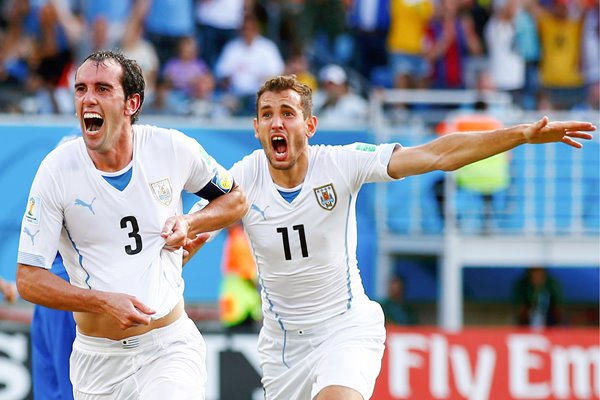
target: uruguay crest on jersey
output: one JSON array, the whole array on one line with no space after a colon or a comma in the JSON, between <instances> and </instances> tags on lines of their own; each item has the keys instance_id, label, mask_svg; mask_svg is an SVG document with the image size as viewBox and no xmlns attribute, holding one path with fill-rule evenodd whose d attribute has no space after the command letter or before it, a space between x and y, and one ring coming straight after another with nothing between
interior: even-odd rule
<instances>
[{"instance_id":1,"label":"uruguay crest on jersey","mask_svg":"<svg viewBox=\"0 0 600 400\"><path fill-rule=\"evenodd\" d=\"M158 201L159 201L163 204L168 206L170 204L172 197L172 191L170 181L168 177L160 180L156 182L151 183L152 191Z\"/></svg>"},{"instance_id":2,"label":"uruguay crest on jersey","mask_svg":"<svg viewBox=\"0 0 600 400\"><path fill-rule=\"evenodd\" d=\"M335 207L337 198L333 184L328 184L323 186L319 187L313 189L316 196L318 202L320 206L326 210L331 210Z\"/></svg>"}]
</instances>

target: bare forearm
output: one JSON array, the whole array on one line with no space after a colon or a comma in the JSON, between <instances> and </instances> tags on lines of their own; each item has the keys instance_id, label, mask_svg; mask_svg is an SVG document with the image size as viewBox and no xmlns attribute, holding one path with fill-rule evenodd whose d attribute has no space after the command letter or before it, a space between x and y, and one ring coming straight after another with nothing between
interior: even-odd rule
<instances>
[{"instance_id":1,"label":"bare forearm","mask_svg":"<svg viewBox=\"0 0 600 400\"><path fill-rule=\"evenodd\" d=\"M391 177L398 178L422 174L437 170L451 171L471 163L508 150L524 143L525 139L520 126L496 131L456 133L446 135L420 146L396 149L393 154L388 165L388 172Z\"/></svg>"},{"instance_id":2,"label":"bare forearm","mask_svg":"<svg viewBox=\"0 0 600 400\"><path fill-rule=\"evenodd\" d=\"M456 133L443 136L438 139L431 142L425 146L431 146L430 152L439 155L438 162L435 169L446 171L452 171L469 164L512 149L527 142L524 132L525 125L519 125L514 127L491 131Z\"/></svg>"},{"instance_id":3,"label":"bare forearm","mask_svg":"<svg viewBox=\"0 0 600 400\"><path fill-rule=\"evenodd\" d=\"M18 264L17 273L17 286L20 294L23 299L33 303L56 309L71 311L78 311L98 313L102 311L103 299L102 292L94 290L88 290L76 287L72 285L48 271L42 268Z\"/></svg>"},{"instance_id":4,"label":"bare forearm","mask_svg":"<svg viewBox=\"0 0 600 400\"><path fill-rule=\"evenodd\" d=\"M200 211L186 215L189 225L188 237L194 237L198 234L218 230L228 226L242 218L248 210L248 204L244 193L237 185L231 192L226 195L217 198L209 202L209 204Z\"/></svg>"}]
</instances>

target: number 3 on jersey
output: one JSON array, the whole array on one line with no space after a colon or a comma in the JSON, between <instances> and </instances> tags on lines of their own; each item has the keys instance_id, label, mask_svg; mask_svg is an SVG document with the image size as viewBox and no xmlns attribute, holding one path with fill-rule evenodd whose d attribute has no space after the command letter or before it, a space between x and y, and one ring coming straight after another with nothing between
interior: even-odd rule
<instances>
[{"instance_id":1,"label":"number 3 on jersey","mask_svg":"<svg viewBox=\"0 0 600 400\"><path fill-rule=\"evenodd\" d=\"M291 227L293 230L298 232L298 236L300 243L301 251L303 259L309 257L307 246L306 238L305 234L304 225L295 225ZM275 230L282 235L283 247L285 258L287 260L291 260L292 258L290 246L290 240L287 227L282 227Z\"/></svg>"},{"instance_id":2,"label":"number 3 on jersey","mask_svg":"<svg viewBox=\"0 0 600 400\"><path fill-rule=\"evenodd\" d=\"M139 234L139 226L137 220L134 216L127 216L122 218L120 222L120 227L123 229L130 229L127 237L134 239L135 243L134 247L129 244L125 246L125 252L129 255L134 255L138 253L142 250L142 240Z\"/></svg>"}]
</instances>

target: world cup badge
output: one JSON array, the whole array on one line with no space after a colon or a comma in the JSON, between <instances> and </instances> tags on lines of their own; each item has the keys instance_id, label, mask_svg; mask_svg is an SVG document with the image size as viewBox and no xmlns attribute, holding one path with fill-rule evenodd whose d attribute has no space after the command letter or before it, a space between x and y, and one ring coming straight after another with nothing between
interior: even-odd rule
<instances>
[{"instance_id":1,"label":"world cup badge","mask_svg":"<svg viewBox=\"0 0 600 400\"><path fill-rule=\"evenodd\" d=\"M318 202L320 206L326 210L330 211L335 207L337 198L335 190L332 184L328 184L323 186L313 189L316 196Z\"/></svg>"},{"instance_id":2,"label":"world cup badge","mask_svg":"<svg viewBox=\"0 0 600 400\"><path fill-rule=\"evenodd\" d=\"M33 196L29 198L28 203L25 214L25 220L29 223L35 225L39 225L40 219L41 202L39 197Z\"/></svg>"},{"instance_id":3,"label":"world cup badge","mask_svg":"<svg viewBox=\"0 0 600 400\"><path fill-rule=\"evenodd\" d=\"M160 180L151 184L152 191L156 199L163 204L167 206L169 205L172 199L172 191L170 182L169 178L164 178Z\"/></svg>"}]
</instances>

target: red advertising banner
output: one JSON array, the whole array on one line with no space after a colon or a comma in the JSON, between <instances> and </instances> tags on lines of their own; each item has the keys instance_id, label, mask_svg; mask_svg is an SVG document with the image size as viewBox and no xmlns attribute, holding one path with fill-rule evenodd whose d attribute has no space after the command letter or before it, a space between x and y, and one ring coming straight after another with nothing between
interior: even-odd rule
<instances>
[{"instance_id":1,"label":"red advertising banner","mask_svg":"<svg viewBox=\"0 0 600 400\"><path fill-rule=\"evenodd\" d=\"M434 328L409 328L388 326L386 346L381 372L372 398L377 400L424 399L467 399L471 400L498 399L504 400L567 399L600 399L600 329L553 329L538 331L497 328L464 329L456 333L450 333Z\"/></svg>"}]
</instances>

